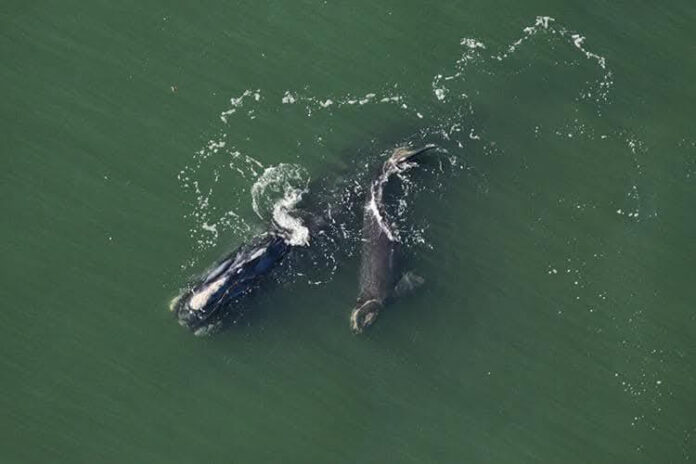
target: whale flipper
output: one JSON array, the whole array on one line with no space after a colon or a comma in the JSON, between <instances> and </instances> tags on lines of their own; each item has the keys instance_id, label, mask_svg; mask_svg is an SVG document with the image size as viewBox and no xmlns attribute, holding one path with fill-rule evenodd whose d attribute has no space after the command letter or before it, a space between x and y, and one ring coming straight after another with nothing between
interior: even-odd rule
<instances>
[{"instance_id":1,"label":"whale flipper","mask_svg":"<svg viewBox=\"0 0 696 464\"><path fill-rule=\"evenodd\" d=\"M396 285L394 289L394 293L395 297L400 298L408 295L412 293L425 284L425 279L421 276L412 271L406 271L400 279Z\"/></svg>"}]
</instances>

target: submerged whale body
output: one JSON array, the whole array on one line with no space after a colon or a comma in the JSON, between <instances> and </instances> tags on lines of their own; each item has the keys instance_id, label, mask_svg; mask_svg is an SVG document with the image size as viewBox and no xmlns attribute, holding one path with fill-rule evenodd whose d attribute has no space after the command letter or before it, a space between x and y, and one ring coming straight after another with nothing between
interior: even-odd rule
<instances>
[{"instance_id":1,"label":"submerged whale body","mask_svg":"<svg viewBox=\"0 0 696 464\"><path fill-rule=\"evenodd\" d=\"M239 302L257 288L263 279L287 254L291 247L282 233L272 231L257 237L247 244L241 246L231 253L200 278L186 291L172 302L171 307L181 325L189 328L198 335L202 335L220 326L225 318L239 315L236 307Z\"/></svg>"},{"instance_id":2,"label":"submerged whale body","mask_svg":"<svg viewBox=\"0 0 696 464\"><path fill-rule=\"evenodd\" d=\"M374 322L381 309L391 297L423 283L423 279L409 272L397 284L396 277L396 255L399 242L385 211L383 196L385 187L393 175L415 166L414 157L436 147L432 144L419 149L410 149L406 147L396 148L383 166L379 176L372 182L364 205L361 259L359 281L359 294L356 305L351 313L350 321L351 329L356 333L360 333Z\"/></svg>"}]
</instances>

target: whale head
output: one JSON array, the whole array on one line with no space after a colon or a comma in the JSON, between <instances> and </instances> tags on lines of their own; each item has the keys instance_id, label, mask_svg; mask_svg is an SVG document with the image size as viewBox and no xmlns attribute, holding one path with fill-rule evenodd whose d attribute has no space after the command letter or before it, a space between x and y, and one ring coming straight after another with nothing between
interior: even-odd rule
<instances>
[{"instance_id":1,"label":"whale head","mask_svg":"<svg viewBox=\"0 0 696 464\"><path fill-rule=\"evenodd\" d=\"M241 300L258 286L262 277L270 272L289 251L290 246L280 234L265 234L240 247L195 281L179 296L170 302L170 309L176 317L180 325L188 328L198 335L210 333L216 328L221 326L221 320L240 317L243 304Z\"/></svg>"},{"instance_id":2,"label":"whale head","mask_svg":"<svg viewBox=\"0 0 696 464\"><path fill-rule=\"evenodd\" d=\"M365 328L369 327L375 320L383 305L379 300L371 299L363 302L359 302L357 306L353 310L351 314L350 321L351 328L354 333L359 334L363 332Z\"/></svg>"}]
</instances>

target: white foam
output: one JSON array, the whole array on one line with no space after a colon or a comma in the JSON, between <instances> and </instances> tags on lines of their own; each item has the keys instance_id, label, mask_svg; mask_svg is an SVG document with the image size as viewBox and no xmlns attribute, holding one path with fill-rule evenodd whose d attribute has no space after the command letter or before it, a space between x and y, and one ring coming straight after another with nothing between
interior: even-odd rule
<instances>
[{"instance_id":1,"label":"white foam","mask_svg":"<svg viewBox=\"0 0 696 464\"><path fill-rule=\"evenodd\" d=\"M281 100L283 104L289 104L302 103L304 107L307 117L312 117L315 112L325 110L330 107L337 108L341 108L345 106L363 106L375 104L401 104L405 97L391 93L386 93L379 94L375 92L370 92L362 96L357 96L350 94L319 97L297 93L286 90ZM408 109L409 107L402 104L401 109ZM412 113L417 113L413 109Z\"/></svg>"},{"instance_id":2,"label":"white foam","mask_svg":"<svg viewBox=\"0 0 696 464\"><path fill-rule=\"evenodd\" d=\"M245 99L252 97L258 103L261 99L261 93L260 89L252 90L247 88L243 93L236 97L231 97L229 101L230 107L226 110L221 112L219 117L223 123L227 123L230 116L236 113L238 109L244 106Z\"/></svg>"},{"instance_id":3,"label":"white foam","mask_svg":"<svg viewBox=\"0 0 696 464\"><path fill-rule=\"evenodd\" d=\"M290 213L299 202L303 196L304 190L291 188L286 190L283 198L274 205L273 210L273 220L276 225L288 233L286 240L290 245L297 246L308 246L310 237L309 230L299 218L293 217Z\"/></svg>"},{"instance_id":4,"label":"white foam","mask_svg":"<svg viewBox=\"0 0 696 464\"><path fill-rule=\"evenodd\" d=\"M281 100L283 104L292 104L296 102L297 100L295 96L288 91L287 90Z\"/></svg>"},{"instance_id":5,"label":"white foam","mask_svg":"<svg viewBox=\"0 0 696 464\"><path fill-rule=\"evenodd\" d=\"M381 98L380 101L382 103L399 103L402 99L402 97L397 95L398 96L389 96Z\"/></svg>"},{"instance_id":6,"label":"white foam","mask_svg":"<svg viewBox=\"0 0 696 464\"><path fill-rule=\"evenodd\" d=\"M257 216L264 219L269 211L273 222L286 233L286 239L289 244L297 246L305 246L309 244L309 231L300 218L292 216L291 212L301 200L303 195L307 191L308 177L304 169L297 165L283 163L266 168L251 188L252 206ZM282 197L278 198L279 193Z\"/></svg>"},{"instance_id":7,"label":"white foam","mask_svg":"<svg viewBox=\"0 0 696 464\"><path fill-rule=\"evenodd\" d=\"M475 39L471 38L462 38L460 41L460 45L464 46L471 49L478 49L476 48L486 49L485 44Z\"/></svg>"},{"instance_id":8,"label":"white foam","mask_svg":"<svg viewBox=\"0 0 696 464\"><path fill-rule=\"evenodd\" d=\"M210 232L217 236L218 234L217 226L214 224L209 224L206 222L204 222L201 227L202 229Z\"/></svg>"},{"instance_id":9,"label":"white foam","mask_svg":"<svg viewBox=\"0 0 696 464\"><path fill-rule=\"evenodd\" d=\"M505 52L490 57L498 61L503 61L516 52L522 44L528 41L540 33L552 35L568 41L588 59L594 61L604 73L600 79L594 82L589 82L586 89L580 91L580 98L585 99L591 99L598 103L607 102L610 90L613 85L613 77L611 71L607 70L606 58L589 50L584 46L586 38L577 32L573 32L561 25L556 24L556 20L548 16L537 16L534 25L523 28L524 35L510 44Z\"/></svg>"},{"instance_id":10,"label":"white foam","mask_svg":"<svg viewBox=\"0 0 696 464\"><path fill-rule=\"evenodd\" d=\"M536 18L535 25L543 27L544 29L548 29L549 25L550 22L554 22L555 20L554 18L547 16L537 16Z\"/></svg>"},{"instance_id":11,"label":"white foam","mask_svg":"<svg viewBox=\"0 0 696 464\"><path fill-rule=\"evenodd\" d=\"M361 105L365 105L365 104L369 103L375 98L376 94L372 93L368 93L370 94L367 94L363 97L359 99L358 103Z\"/></svg>"},{"instance_id":12,"label":"white foam","mask_svg":"<svg viewBox=\"0 0 696 464\"><path fill-rule=\"evenodd\" d=\"M448 75L438 74L434 76L431 84L434 93L438 101L444 101L449 91L449 89L441 82L454 80L463 76L465 67L471 62L475 61L479 56L479 50L486 48L484 43L472 38L462 38L459 43L465 48L460 57L456 60L454 72Z\"/></svg>"}]
</instances>

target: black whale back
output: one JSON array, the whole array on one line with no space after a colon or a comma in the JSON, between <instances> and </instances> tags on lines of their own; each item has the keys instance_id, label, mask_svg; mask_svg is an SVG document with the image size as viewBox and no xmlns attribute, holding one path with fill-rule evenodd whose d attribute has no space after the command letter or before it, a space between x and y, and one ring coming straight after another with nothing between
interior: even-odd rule
<instances>
[{"instance_id":1,"label":"black whale back","mask_svg":"<svg viewBox=\"0 0 696 464\"><path fill-rule=\"evenodd\" d=\"M207 273L203 275L179 301L176 308L176 314L181 324L195 330L204 325L215 322L223 318L234 310L233 305L256 288L263 277L271 271L285 256L291 247L279 233L271 232L257 237L249 243L242 245L223 259Z\"/></svg>"}]
</instances>

